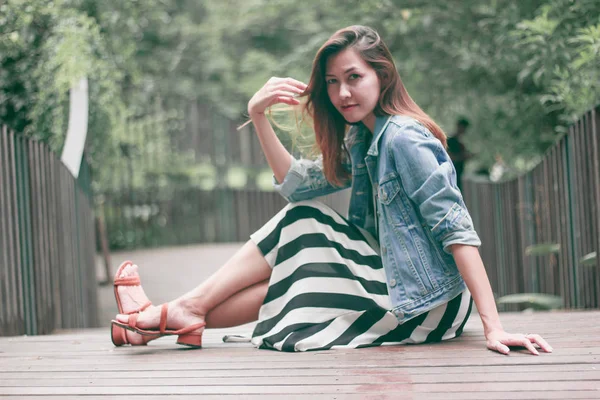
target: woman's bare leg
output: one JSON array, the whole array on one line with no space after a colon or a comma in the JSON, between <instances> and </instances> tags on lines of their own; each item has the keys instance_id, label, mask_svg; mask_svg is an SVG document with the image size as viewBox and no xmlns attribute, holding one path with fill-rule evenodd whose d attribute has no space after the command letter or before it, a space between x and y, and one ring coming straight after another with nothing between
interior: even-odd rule
<instances>
[{"instance_id":1,"label":"woman's bare leg","mask_svg":"<svg viewBox=\"0 0 600 400\"><path fill-rule=\"evenodd\" d=\"M230 326L226 321L237 321L232 315L234 310L241 315L239 320L245 322L250 317L258 314L258 310L257 303L261 293L266 294L266 284L255 285L270 279L271 269L259 249L252 241L249 241L218 270L205 281L189 292L170 302L167 325L169 329L179 329L194 324L205 321L207 316L213 309L216 313L211 317L215 326ZM160 307L150 307L139 315L137 326L141 328L157 328L160 320ZM127 322L128 316L119 314L116 318L122 322ZM256 285L253 289L242 293L237 297L232 298L235 294ZM224 303L219 312L217 306L231 298L231 303ZM230 304L234 304L239 308L235 309Z\"/></svg>"},{"instance_id":2,"label":"woman's bare leg","mask_svg":"<svg viewBox=\"0 0 600 400\"><path fill-rule=\"evenodd\" d=\"M235 294L211 310L206 316L206 328L223 328L241 325L251 322L256 321L258 317L259 310L267 293L268 287L268 279L247 288Z\"/></svg>"}]
</instances>

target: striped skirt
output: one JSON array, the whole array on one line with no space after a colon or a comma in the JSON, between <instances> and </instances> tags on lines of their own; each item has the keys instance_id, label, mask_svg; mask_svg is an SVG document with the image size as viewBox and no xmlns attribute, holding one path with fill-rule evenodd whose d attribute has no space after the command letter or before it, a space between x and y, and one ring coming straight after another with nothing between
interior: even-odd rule
<instances>
[{"instance_id":1,"label":"striped skirt","mask_svg":"<svg viewBox=\"0 0 600 400\"><path fill-rule=\"evenodd\" d=\"M395 344L413 344L442 341L459 336L470 314L472 302L469 292L465 291L447 303L400 324L392 311L382 261L366 233L317 200L289 204L250 238L257 245L272 269L267 295L259 312L259 319L252 335L252 343L259 348L283 351L305 351L330 349L338 347L354 348Z\"/></svg>"}]
</instances>

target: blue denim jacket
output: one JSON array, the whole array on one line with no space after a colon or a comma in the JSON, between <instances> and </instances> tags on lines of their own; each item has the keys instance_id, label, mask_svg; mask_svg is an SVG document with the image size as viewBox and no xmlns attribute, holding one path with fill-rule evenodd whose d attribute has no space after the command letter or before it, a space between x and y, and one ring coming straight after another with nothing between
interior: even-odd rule
<instances>
[{"instance_id":1,"label":"blue denim jacket","mask_svg":"<svg viewBox=\"0 0 600 400\"><path fill-rule=\"evenodd\" d=\"M350 221L374 234L379 240L381 254L393 310L399 321L404 322L449 301L466 288L449 248L453 244L480 246L480 241L456 183L456 174L452 163L441 143L427 128L414 119L404 116L377 117L373 137L370 145L364 141L366 127L351 127L346 137L346 145L350 154L350 162L345 165L353 178L343 187L332 186L324 177L321 160L292 159L292 166L281 184L274 183L275 189L290 202L310 199L352 186L352 191L348 217ZM375 210L376 217L370 217L370 210Z\"/></svg>"}]
</instances>

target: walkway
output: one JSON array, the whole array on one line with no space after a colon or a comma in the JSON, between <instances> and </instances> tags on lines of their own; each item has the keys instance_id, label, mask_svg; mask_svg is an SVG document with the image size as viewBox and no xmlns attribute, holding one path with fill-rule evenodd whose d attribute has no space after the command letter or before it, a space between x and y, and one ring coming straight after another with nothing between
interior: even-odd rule
<instances>
[{"instance_id":1,"label":"walkway","mask_svg":"<svg viewBox=\"0 0 600 400\"><path fill-rule=\"evenodd\" d=\"M221 339L225 333L251 333L252 326L206 331L203 350L191 350L175 345L173 338L163 338L145 347L112 347L107 327L77 332L59 332L48 336L0 338L0 397L26 399L56 398L65 399L163 399L167 394L177 399L238 399L537 399L600 399L600 310L528 314L520 313L502 314L502 320L507 330L542 333L555 349L554 353L531 356L516 348L509 357L485 350L480 319L474 314L459 339L434 345L400 346L354 350L338 350L293 354L254 349L247 343L223 343ZM112 254L116 263L123 258L132 258L142 266L142 279L149 295L157 302L188 288L208 273L239 245L156 250L133 254ZM103 299L112 296L111 288L102 288ZM159 284L163 286L162 299L158 295ZM211 260L211 266L203 265L204 260Z\"/></svg>"}]
</instances>

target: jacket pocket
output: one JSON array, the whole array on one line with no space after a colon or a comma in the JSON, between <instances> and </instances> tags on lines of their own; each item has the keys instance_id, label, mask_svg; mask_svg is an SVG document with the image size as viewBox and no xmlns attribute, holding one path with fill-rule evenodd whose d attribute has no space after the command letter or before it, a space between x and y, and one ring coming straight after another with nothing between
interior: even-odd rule
<instances>
[{"instance_id":1,"label":"jacket pocket","mask_svg":"<svg viewBox=\"0 0 600 400\"><path fill-rule=\"evenodd\" d=\"M400 186L397 179L391 179L379 184L378 194L379 200L382 204L386 205L386 206L390 204L398 194L400 190Z\"/></svg>"},{"instance_id":2,"label":"jacket pocket","mask_svg":"<svg viewBox=\"0 0 600 400\"><path fill-rule=\"evenodd\" d=\"M383 224L387 224L395 229L397 234L408 234L408 232L397 231L397 229L405 229L408 225L406 211L404 208L402 195L400 194L401 188L399 181L394 177L393 179L389 179L384 181L379 185L377 193L378 200L382 215L380 217L382 218L381 223Z\"/></svg>"}]
</instances>

